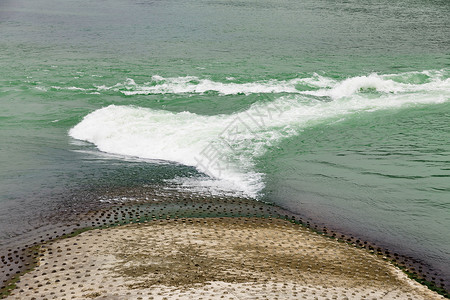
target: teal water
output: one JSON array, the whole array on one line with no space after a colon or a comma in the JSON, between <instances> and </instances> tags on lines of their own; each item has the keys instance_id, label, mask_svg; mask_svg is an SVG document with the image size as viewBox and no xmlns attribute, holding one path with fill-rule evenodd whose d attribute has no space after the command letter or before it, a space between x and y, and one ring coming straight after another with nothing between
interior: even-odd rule
<instances>
[{"instance_id":1,"label":"teal water","mask_svg":"<svg viewBox=\"0 0 450 300\"><path fill-rule=\"evenodd\" d=\"M337 229L389 246L423 261L450 279L450 49L450 5L448 1L385 0L369 1L205 1L83 1L0 1L0 239L5 240L39 226L48 214L63 207L70 213L87 201L81 191L134 185L159 184L198 191L241 195L274 203Z\"/></svg>"}]
</instances>

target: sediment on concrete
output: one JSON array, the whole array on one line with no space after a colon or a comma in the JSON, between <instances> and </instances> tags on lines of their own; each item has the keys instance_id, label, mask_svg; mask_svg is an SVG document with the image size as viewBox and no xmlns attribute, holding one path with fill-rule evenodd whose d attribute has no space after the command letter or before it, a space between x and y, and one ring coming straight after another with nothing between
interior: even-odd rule
<instances>
[{"instance_id":1,"label":"sediment on concrete","mask_svg":"<svg viewBox=\"0 0 450 300\"><path fill-rule=\"evenodd\" d=\"M225 218L196 218L164 219L103 229L90 230L75 236L43 244L39 249L39 261L35 269L23 275L8 298L15 299L219 299L425 299L444 299L443 297L412 280L386 260L367 251L337 240L325 237L309 229L289 221L272 218L250 217Z\"/></svg>"}]
</instances>

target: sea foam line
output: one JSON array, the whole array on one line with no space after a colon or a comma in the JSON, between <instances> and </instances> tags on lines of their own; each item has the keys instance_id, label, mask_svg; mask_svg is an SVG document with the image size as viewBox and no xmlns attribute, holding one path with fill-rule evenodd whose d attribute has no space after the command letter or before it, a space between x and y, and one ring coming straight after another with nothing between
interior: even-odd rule
<instances>
[{"instance_id":1,"label":"sea foam line","mask_svg":"<svg viewBox=\"0 0 450 300\"><path fill-rule=\"evenodd\" d=\"M447 69L436 71L428 71L381 75L374 73L369 75L352 77L342 80L338 80L316 74L310 77L302 78L295 78L288 80L266 80L244 83L233 82L234 78L230 78L222 82L214 81L210 79L193 76L189 76L165 78L157 75L152 76L150 82L136 83L133 79L129 78L123 82L111 86L99 85L89 88L71 86L67 87L52 86L51 89L91 93L116 92L127 96L161 94L203 94L209 92L215 92L221 95L232 95L241 94L245 95L269 93L274 94L302 94L337 99L363 93L393 94L418 92L445 91L450 89L450 82ZM36 87L42 90L48 89L44 87Z\"/></svg>"}]
</instances>

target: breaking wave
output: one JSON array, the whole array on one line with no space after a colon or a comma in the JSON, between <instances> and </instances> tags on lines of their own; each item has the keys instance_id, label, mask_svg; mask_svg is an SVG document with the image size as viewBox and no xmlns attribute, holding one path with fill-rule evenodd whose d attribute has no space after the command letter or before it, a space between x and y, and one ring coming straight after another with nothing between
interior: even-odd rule
<instances>
[{"instance_id":1,"label":"breaking wave","mask_svg":"<svg viewBox=\"0 0 450 300\"><path fill-rule=\"evenodd\" d=\"M255 161L268 150L284 139L301 133L304 128L323 122L333 122L353 114L390 109L396 109L414 105L425 105L445 102L450 99L450 80L438 72L432 76L430 71L397 75L373 75L349 78L340 82L318 76L307 79L298 79L281 82L270 81L265 83L239 84L214 83L210 81L191 83L192 78L172 79L155 78L156 84L152 86L140 86L130 82L125 87L124 93L145 93L168 92L173 93L200 92L213 89L223 94L240 92L277 93L297 91L288 95L281 95L272 102L263 101L255 103L247 110L230 114L206 116L188 112L173 113L168 111L130 106L120 106L112 105L97 110L89 114L69 132L71 137L95 144L99 150L109 153L151 159L167 160L194 167L209 176L194 180L196 185L208 187L219 186L221 190L236 191L250 197L257 197L264 185L264 176L255 169ZM316 86L315 90L299 92L294 86L300 83ZM324 101L308 95L330 97L332 101ZM179 180L186 185L192 185L193 178ZM375 90L382 95L373 98L371 90Z\"/></svg>"}]
</instances>

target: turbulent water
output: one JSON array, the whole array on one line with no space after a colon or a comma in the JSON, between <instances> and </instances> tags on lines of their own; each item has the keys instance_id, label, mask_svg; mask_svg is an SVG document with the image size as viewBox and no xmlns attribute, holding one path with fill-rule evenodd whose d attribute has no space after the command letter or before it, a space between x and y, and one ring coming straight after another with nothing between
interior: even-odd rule
<instances>
[{"instance_id":1,"label":"turbulent water","mask_svg":"<svg viewBox=\"0 0 450 300\"><path fill-rule=\"evenodd\" d=\"M450 34L450 3L446 1L386 0L368 1L223 1L207 0L185 1L83 1L0 1L0 104L0 239L18 235L40 225L38 221L58 208L66 206L75 211L82 201L82 190L154 184L227 195L239 195L273 203L333 227L394 248L423 261L450 277Z\"/></svg>"}]
</instances>

